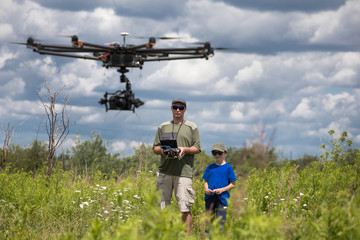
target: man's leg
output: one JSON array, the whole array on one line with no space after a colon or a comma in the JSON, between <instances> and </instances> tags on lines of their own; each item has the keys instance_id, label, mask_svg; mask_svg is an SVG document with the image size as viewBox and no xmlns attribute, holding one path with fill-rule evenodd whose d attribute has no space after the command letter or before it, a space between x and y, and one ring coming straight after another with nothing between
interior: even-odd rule
<instances>
[{"instance_id":1,"label":"man's leg","mask_svg":"<svg viewBox=\"0 0 360 240\"><path fill-rule=\"evenodd\" d=\"M161 192L161 201L160 205L162 209L171 204L172 193L173 189L173 185L172 176L161 173L160 172L157 178L157 190L160 190Z\"/></svg>"},{"instance_id":2,"label":"man's leg","mask_svg":"<svg viewBox=\"0 0 360 240\"><path fill-rule=\"evenodd\" d=\"M180 212L182 212L182 220L186 223L187 229L187 233L191 233L192 222L191 207L194 203L195 199L195 192L192 188L192 180L191 178L181 177L177 177L177 183L175 183L175 188L174 186L175 194L176 198Z\"/></svg>"},{"instance_id":3,"label":"man's leg","mask_svg":"<svg viewBox=\"0 0 360 240\"><path fill-rule=\"evenodd\" d=\"M191 233L192 223L192 217L191 212L183 212L182 215L182 221L186 223L187 228L186 233L189 234Z\"/></svg>"}]
</instances>

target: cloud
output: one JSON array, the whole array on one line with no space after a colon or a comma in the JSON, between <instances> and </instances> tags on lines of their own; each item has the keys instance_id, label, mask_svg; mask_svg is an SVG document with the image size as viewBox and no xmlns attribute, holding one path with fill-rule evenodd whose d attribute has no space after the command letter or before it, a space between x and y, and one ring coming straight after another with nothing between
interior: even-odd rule
<instances>
[{"instance_id":1,"label":"cloud","mask_svg":"<svg viewBox=\"0 0 360 240\"><path fill-rule=\"evenodd\" d=\"M291 116L295 118L299 118L312 119L316 117L316 112L313 111L311 105L310 107L311 99L307 98L305 98L301 100L301 101L296 107L296 108L291 114Z\"/></svg>"},{"instance_id":2,"label":"cloud","mask_svg":"<svg viewBox=\"0 0 360 240\"><path fill-rule=\"evenodd\" d=\"M114 152L121 152L125 150L126 150L127 146L127 144L123 141L118 141L111 143L111 151Z\"/></svg>"},{"instance_id":3,"label":"cloud","mask_svg":"<svg viewBox=\"0 0 360 240\"><path fill-rule=\"evenodd\" d=\"M9 81L1 86L0 91L0 95L3 97L12 97L21 94L25 91L25 87L26 85L22 78L17 77Z\"/></svg>"},{"instance_id":4,"label":"cloud","mask_svg":"<svg viewBox=\"0 0 360 240\"><path fill-rule=\"evenodd\" d=\"M10 60L15 58L19 55L15 53L13 53L6 47L1 47L0 56L0 71L3 68L7 60ZM0 30L1 32L1 28Z\"/></svg>"},{"instance_id":5,"label":"cloud","mask_svg":"<svg viewBox=\"0 0 360 240\"><path fill-rule=\"evenodd\" d=\"M236 1L189 0L185 1L99 1L39 1L6 0L0 2L0 79L0 121L18 122L28 119L19 132L21 136L17 141L29 140L37 121L44 113L36 92L44 93L46 80L53 91L63 88L62 96L72 96L68 106L71 110L72 134L79 130L85 139L94 130L101 133L104 138L114 143L115 151L131 154L132 148L141 142L152 143L158 124L171 119L170 102L174 96L185 96L190 104L185 118L194 121L199 127L203 147L210 149L214 141L223 141L229 146L241 146L251 135L252 125L260 120L266 124L267 132L277 128L275 146L296 155L305 151L317 153L321 143L328 135L329 128L346 129L356 139L360 134L359 118L360 87L359 76L360 62L359 45L360 33L358 29L360 3L356 0L302 1L268 0ZM117 69L103 69L100 62L40 55L21 45L8 44L11 42L24 42L30 35L42 43L70 44L69 39L58 36L78 34L82 41L100 44L117 41L123 44L122 32L130 32L125 44L142 44L148 40L134 38L134 36L158 36L169 35L186 37L180 41L158 41L154 48L195 46L191 42L209 41L213 47L234 47L226 52L215 48L215 55L207 61L203 59L145 63L143 70L131 69L127 75L131 81L134 93L146 103L134 113L107 111L97 103L105 91L112 92L126 87L119 80Z\"/></svg>"},{"instance_id":6,"label":"cloud","mask_svg":"<svg viewBox=\"0 0 360 240\"><path fill-rule=\"evenodd\" d=\"M311 11L311 12L320 10L335 9L339 8L344 2L343 0L329 0L323 1L325 0L313 1L309 0L297 1L275 0L244 0L240 1L234 0L217 0L215 1L223 2L241 8L246 8L259 10L278 11Z\"/></svg>"}]
</instances>

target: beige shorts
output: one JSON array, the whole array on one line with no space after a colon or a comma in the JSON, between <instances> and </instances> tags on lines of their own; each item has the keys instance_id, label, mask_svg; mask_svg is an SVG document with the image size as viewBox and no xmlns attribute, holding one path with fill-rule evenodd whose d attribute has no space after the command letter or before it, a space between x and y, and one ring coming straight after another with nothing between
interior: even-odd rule
<instances>
[{"instance_id":1,"label":"beige shorts","mask_svg":"<svg viewBox=\"0 0 360 240\"><path fill-rule=\"evenodd\" d=\"M166 206L171 204L172 192L175 191L175 197L177 201L180 212L191 212L191 207L195 201L195 192L192 187L192 178L183 177L168 175L161 173L159 173L157 180L157 189L161 191L161 207L163 208Z\"/></svg>"}]
</instances>

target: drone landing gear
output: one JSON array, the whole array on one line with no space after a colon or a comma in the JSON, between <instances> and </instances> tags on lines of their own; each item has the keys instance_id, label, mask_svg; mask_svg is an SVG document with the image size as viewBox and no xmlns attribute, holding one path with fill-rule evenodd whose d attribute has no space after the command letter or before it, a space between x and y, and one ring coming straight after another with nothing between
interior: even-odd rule
<instances>
[{"instance_id":1,"label":"drone landing gear","mask_svg":"<svg viewBox=\"0 0 360 240\"><path fill-rule=\"evenodd\" d=\"M145 103L138 98L135 98L135 96L131 89L131 84L129 80L125 75L125 73L129 71L128 70L124 68L122 68L118 70L121 74L120 78L120 82L125 83L126 83L126 90L119 90L114 93L110 93L106 92L103 97L99 102L100 104L104 104L106 108L106 111L111 110L131 110L135 113L135 108L137 108L144 104ZM110 96L109 98L108 100L108 96Z\"/></svg>"}]
</instances>

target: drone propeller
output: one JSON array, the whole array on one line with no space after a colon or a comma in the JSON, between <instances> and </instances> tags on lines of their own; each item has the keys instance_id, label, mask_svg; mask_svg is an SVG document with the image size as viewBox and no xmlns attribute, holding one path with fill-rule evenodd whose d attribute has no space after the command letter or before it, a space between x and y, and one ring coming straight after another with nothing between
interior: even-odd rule
<instances>
[{"instance_id":1,"label":"drone propeller","mask_svg":"<svg viewBox=\"0 0 360 240\"><path fill-rule=\"evenodd\" d=\"M234 48L218 47L212 47L212 49L217 50L236 50L239 48ZM206 42L191 42L187 44L203 45L205 45L208 43Z\"/></svg>"},{"instance_id":2,"label":"drone propeller","mask_svg":"<svg viewBox=\"0 0 360 240\"><path fill-rule=\"evenodd\" d=\"M76 34L74 35L58 35L61 37L71 38L71 42L78 42L79 40L78 36Z\"/></svg>"},{"instance_id":3,"label":"drone propeller","mask_svg":"<svg viewBox=\"0 0 360 240\"><path fill-rule=\"evenodd\" d=\"M168 37L165 36L161 37L152 37L153 38L161 40L176 40L183 39L183 37ZM151 37L144 36L130 36L133 38L142 39L146 39Z\"/></svg>"},{"instance_id":4,"label":"drone propeller","mask_svg":"<svg viewBox=\"0 0 360 240\"><path fill-rule=\"evenodd\" d=\"M34 45L35 42L41 42L39 41L43 42L42 41L38 39L34 39L33 37L29 37L28 36L27 41L26 43L20 42L10 42L11 44L26 45L31 46L29 45Z\"/></svg>"}]
</instances>

